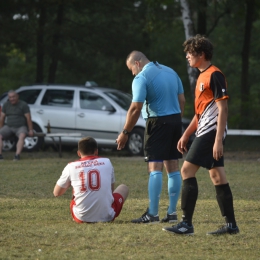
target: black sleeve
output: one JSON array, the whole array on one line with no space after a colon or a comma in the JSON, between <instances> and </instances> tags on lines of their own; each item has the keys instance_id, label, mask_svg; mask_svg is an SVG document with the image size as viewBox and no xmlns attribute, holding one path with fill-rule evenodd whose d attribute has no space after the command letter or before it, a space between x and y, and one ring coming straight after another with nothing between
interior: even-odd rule
<instances>
[{"instance_id":1,"label":"black sleeve","mask_svg":"<svg viewBox=\"0 0 260 260\"><path fill-rule=\"evenodd\" d=\"M225 96L228 96L227 91L227 87L226 80L224 76L221 72L217 71L216 71L212 73L210 83L210 87L213 92L214 96L214 100L219 99Z\"/></svg>"}]
</instances>

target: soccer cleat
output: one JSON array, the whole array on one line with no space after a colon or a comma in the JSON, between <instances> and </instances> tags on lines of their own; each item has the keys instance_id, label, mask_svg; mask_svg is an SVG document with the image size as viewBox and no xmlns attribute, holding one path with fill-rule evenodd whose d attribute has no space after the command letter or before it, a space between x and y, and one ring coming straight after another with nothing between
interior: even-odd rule
<instances>
[{"instance_id":1,"label":"soccer cleat","mask_svg":"<svg viewBox=\"0 0 260 260\"><path fill-rule=\"evenodd\" d=\"M160 221L163 222L173 223L178 221L177 218L177 214L176 213L170 214L167 213L166 217L165 217Z\"/></svg>"},{"instance_id":2,"label":"soccer cleat","mask_svg":"<svg viewBox=\"0 0 260 260\"><path fill-rule=\"evenodd\" d=\"M0 161L3 161L4 159L1 153L0 155Z\"/></svg>"},{"instance_id":3,"label":"soccer cleat","mask_svg":"<svg viewBox=\"0 0 260 260\"><path fill-rule=\"evenodd\" d=\"M15 155L13 161L16 161L20 160L20 155Z\"/></svg>"},{"instance_id":4,"label":"soccer cleat","mask_svg":"<svg viewBox=\"0 0 260 260\"><path fill-rule=\"evenodd\" d=\"M179 223L178 224L171 227L165 227L161 229L164 231L165 231L176 234L185 235L192 235L194 234L194 230L193 226L188 226L186 222L183 221Z\"/></svg>"},{"instance_id":5,"label":"soccer cleat","mask_svg":"<svg viewBox=\"0 0 260 260\"><path fill-rule=\"evenodd\" d=\"M150 223L154 224L159 222L159 217L158 215L154 216L153 216L148 213L148 209L140 218L134 219L130 222L139 224L144 223Z\"/></svg>"},{"instance_id":6,"label":"soccer cleat","mask_svg":"<svg viewBox=\"0 0 260 260\"><path fill-rule=\"evenodd\" d=\"M217 230L212 232L208 232L207 235L221 235L230 234L230 235L239 233L239 229L238 226L234 228L232 228L226 225L224 225Z\"/></svg>"}]
</instances>

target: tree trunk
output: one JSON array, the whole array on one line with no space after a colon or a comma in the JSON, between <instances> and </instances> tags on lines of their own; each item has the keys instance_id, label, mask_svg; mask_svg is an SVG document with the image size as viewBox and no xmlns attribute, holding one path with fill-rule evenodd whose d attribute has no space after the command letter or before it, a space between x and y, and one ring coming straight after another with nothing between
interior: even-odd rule
<instances>
[{"instance_id":1,"label":"tree trunk","mask_svg":"<svg viewBox=\"0 0 260 260\"><path fill-rule=\"evenodd\" d=\"M194 25L191 18L190 9L189 5L187 0L180 0L181 6L182 18L184 26L186 40L195 35L195 32ZM191 94L194 99L194 94L195 90L196 82L198 75L198 70L195 68L191 68L187 62L187 69L189 77L191 93Z\"/></svg>"},{"instance_id":2,"label":"tree trunk","mask_svg":"<svg viewBox=\"0 0 260 260\"><path fill-rule=\"evenodd\" d=\"M36 60L37 58L36 65L36 83L43 83L44 79L44 29L46 21L46 10L45 6L41 6L40 9L40 15L38 23L37 39L36 46Z\"/></svg>"},{"instance_id":3,"label":"tree trunk","mask_svg":"<svg viewBox=\"0 0 260 260\"><path fill-rule=\"evenodd\" d=\"M56 73L58 64L59 56L59 46L61 35L61 27L63 20L64 4L62 0L58 7L57 17L54 31L52 43L51 60L50 67L49 65L49 70L48 83L54 83L55 81Z\"/></svg>"},{"instance_id":4,"label":"tree trunk","mask_svg":"<svg viewBox=\"0 0 260 260\"><path fill-rule=\"evenodd\" d=\"M198 14L197 33L202 35L206 35L207 31L207 0L198 0L197 2L198 10Z\"/></svg>"},{"instance_id":5,"label":"tree trunk","mask_svg":"<svg viewBox=\"0 0 260 260\"><path fill-rule=\"evenodd\" d=\"M250 127L250 124L248 115L250 115L250 85L248 84L249 66L250 46L251 36L252 26L254 18L254 11L255 7L254 4L254 0L246 0L246 19L245 24L244 39L242 51L242 63L241 84L241 115L240 128L246 128Z\"/></svg>"}]
</instances>

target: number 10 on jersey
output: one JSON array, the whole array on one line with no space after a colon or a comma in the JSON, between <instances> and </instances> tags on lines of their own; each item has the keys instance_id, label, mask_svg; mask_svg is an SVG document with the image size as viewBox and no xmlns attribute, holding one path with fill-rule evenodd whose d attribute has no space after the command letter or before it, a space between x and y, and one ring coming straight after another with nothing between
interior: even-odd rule
<instances>
[{"instance_id":1,"label":"number 10 on jersey","mask_svg":"<svg viewBox=\"0 0 260 260\"><path fill-rule=\"evenodd\" d=\"M80 171L79 176L79 177L81 181L81 187L80 192L86 192L89 190L96 191L100 189L101 181L100 177L100 173L98 170L94 169L93 169L86 172L84 170Z\"/></svg>"}]
</instances>

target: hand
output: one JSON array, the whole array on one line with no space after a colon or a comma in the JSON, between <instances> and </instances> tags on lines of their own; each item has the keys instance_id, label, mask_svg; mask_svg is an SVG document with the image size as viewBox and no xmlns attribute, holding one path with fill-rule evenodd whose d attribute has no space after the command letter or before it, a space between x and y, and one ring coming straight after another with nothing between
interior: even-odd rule
<instances>
[{"instance_id":1,"label":"hand","mask_svg":"<svg viewBox=\"0 0 260 260\"><path fill-rule=\"evenodd\" d=\"M28 134L30 137L34 136L34 131L33 130L29 130Z\"/></svg>"},{"instance_id":2,"label":"hand","mask_svg":"<svg viewBox=\"0 0 260 260\"><path fill-rule=\"evenodd\" d=\"M222 141L217 142L215 141L213 148L213 158L218 161L223 155L223 145Z\"/></svg>"},{"instance_id":3,"label":"hand","mask_svg":"<svg viewBox=\"0 0 260 260\"><path fill-rule=\"evenodd\" d=\"M188 151L187 146L187 145L189 138L185 136L182 136L180 140L178 141L177 148L180 153L183 154L183 153Z\"/></svg>"},{"instance_id":4,"label":"hand","mask_svg":"<svg viewBox=\"0 0 260 260\"><path fill-rule=\"evenodd\" d=\"M128 139L128 135L126 135L122 133L120 134L119 135L117 139L116 140L117 145L118 143L117 150L122 150L125 146L126 143Z\"/></svg>"}]
</instances>

